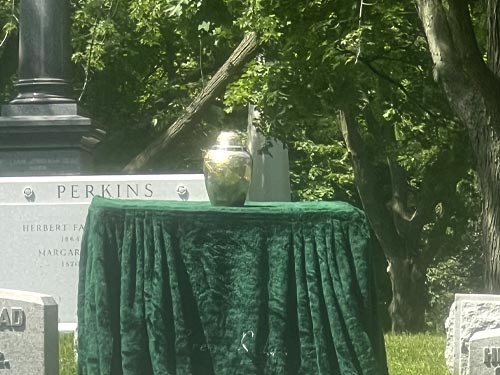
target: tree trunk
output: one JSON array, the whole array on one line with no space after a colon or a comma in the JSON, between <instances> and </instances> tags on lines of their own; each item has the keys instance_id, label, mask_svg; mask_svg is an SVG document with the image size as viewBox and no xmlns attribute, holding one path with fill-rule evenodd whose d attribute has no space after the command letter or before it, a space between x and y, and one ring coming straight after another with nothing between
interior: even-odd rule
<instances>
[{"instance_id":1,"label":"tree trunk","mask_svg":"<svg viewBox=\"0 0 500 375\"><path fill-rule=\"evenodd\" d=\"M386 256L389 263L388 271L390 275L392 287L392 300L389 310L393 332L416 332L422 329L425 323L425 302L425 265L420 269L417 265L418 258L420 253L416 250L418 246L418 240L423 224L416 224L411 220L420 215L410 215L405 204L401 199L404 194L403 178L399 175L400 170L393 162L388 164L388 169L392 163L391 173L391 181L393 197L392 202L386 202L381 193L369 155L366 155L364 142L357 129L358 123L349 108L345 107L338 111L337 121L340 126L347 148L350 154L357 188L364 209L371 226Z\"/></svg>"},{"instance_id":2,"label":"tree trunk","mask_svg":"<svg viewBox=\"0 0 500 375\"><path fill-rule=\"evenodd\" d=\"M398 257L388 258L389 263L388 270L390 276L392 288L392 300L389 307L389 311L392 321L392 332L419 332L423 330L425 326L425 310L426 304L425 297L427 294L425 280L425 270L420 270L415 261L409 257L403 258Z\"/></svg>"},{"instance_id":3,"label":"tree trunk","mask_svg":"<svg viewBox=\"0 0 500 375\"><path fill-rule=\"evenodd\" d=\"M497 118L496 124L492 124L487 121L483 124L477 124L476 127L471 127L470 134L477 160L477 172L479 179L482 198L482 242L484 247L485 261L485 286L487 291L499 293L500 289L500 140L498 132L500 113L489 118Z\"/></svg>"},{"instance_id":4,"label":"tree trunk","mask_svg":"<svg viewBox=\"0 0 500 375\"><path fill-rule=\"evenodd\" d=\"M500 0L488 0L488 60L489 66L495 76L499 77L500 75L500 7Z\"/></svg>"},{"instance_id":5,"label":"tree trunk","mask_svg":"<svg viewBox=\"0 0 500 375\"><path fill-rule=\"evenodd\" d=\"M498 102L499 96L494 97L493 91L485 94L493 96L485 102L494 103L492 110L489 114L487 123L476 131L471 128L471 137L477 146L476 153L478 160L478 172L483 197L482 208L482 222L483 242L485 246L485 286L487 290L498 293L500 289L500 172L500 114ZM500 0L488 0L488 58L489 68L497 79L500 77Z\"/></svg>"},{"instance_id":6,"label":"tree trunk","mask_svg":"<svg viewBox=\"0 0 500 375\"><path fill-rule=\"evenodd\" d=\"M431 55L435 64L434 71L436 80L442 85L453 111L468 129L472 146L477 162L477 170L482 198L482 241L485 257L485 287L492 292L500 292L500 133L500 111L499 107L500 89L500 47L499 0L489 0L487 9L489 33L488 44L488 53L489 67L485 64L476 41L467 2L463 1L449 1L447 9L440 0L417 0L418 10L427 38Z\"/></svg>"}]
</instances>

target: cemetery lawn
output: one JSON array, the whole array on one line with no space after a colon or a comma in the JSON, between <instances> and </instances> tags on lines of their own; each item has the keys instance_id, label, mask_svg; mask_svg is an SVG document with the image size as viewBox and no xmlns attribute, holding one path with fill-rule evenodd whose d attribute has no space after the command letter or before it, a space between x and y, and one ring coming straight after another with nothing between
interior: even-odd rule
<instances>
[{"instance_id":1,"label":"cemetery lawn","mask_svg":"<svg viewBox=\"0 0 500 375\"><path fill-rule=\"evenodd\" d=\"M389 371L389 375L450 375L445 363L444 353L446 337L442 334L414 334L410 335L404 334L399 335L391 334L385 335L385 341Z\"/></svg>"},{"instance_id":2,"label":"cemetery lawn","mask_svg":"<svg viewBox=\"0 0 500 375\"><path fill-rule=\"evenodd\" d=\"M73 334L69 333L59 334L59 375L77 375L77 369L75 357L74 348Z\"/></svg>"},{"instance_id":3,"label":"cemetery lawn","mask_svg":"<svg viewBox=\"0 0 500 375\"><path fill-rule=\"evenodd\" d=\"M389 375L450 375L446 367L444 359L445 336L440 334L424 334L402 335L386 334L385 339L389 371ZM60 375L76 375L77 372L73 348L73 335L69 334L62 334L60 337Z\"/></svg>"}]
</instances>

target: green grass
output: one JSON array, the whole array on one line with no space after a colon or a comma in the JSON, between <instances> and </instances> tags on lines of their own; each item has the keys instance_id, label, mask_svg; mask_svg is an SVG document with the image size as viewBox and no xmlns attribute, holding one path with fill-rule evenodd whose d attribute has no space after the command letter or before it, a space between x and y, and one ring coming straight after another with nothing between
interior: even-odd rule
<instances>
[{"instance_id":1,"label":"green grass","mask_svg":"<svg viewBox=\"0 0 500 375\"><path fill-rule=\"evenodd\" d=\"M450 375L446 367L444 359L444 353L445 337L442 335L431 334L399 335L387 334L385 338L389 371L389 375ZM60 336L60 375L76 375L77 371L74 354L73 335L69 334L64 334Z\"/></svg>"},{"instance_id":2,"label":"green grass","mask_svg":"<svg viewBox=\"0 0 500 375\"><path fill-rule=\"evenodd\" d=\"M445 335L430 334L398 335L388 334L385 337L389 375L450 375L445 363L444 357L445 339Z\"/></svg>"},{"instance_id":3,"label":"green grass","mask_svg":"<svg viewBox=\"0 0 500 375\"><path fill-rule=\"evenodd\" d=\"M60 334L59 339L59 375L77 375L77 368L75 358L74 347L73 334L64 334Z\"/></svg>"}]
</instances>

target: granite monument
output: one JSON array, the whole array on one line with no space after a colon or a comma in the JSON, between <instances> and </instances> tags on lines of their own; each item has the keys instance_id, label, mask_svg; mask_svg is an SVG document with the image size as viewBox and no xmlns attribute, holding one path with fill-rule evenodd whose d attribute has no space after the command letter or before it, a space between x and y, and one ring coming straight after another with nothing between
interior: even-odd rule
<instances>
[{"instance_id":1,"label":"granite monument","mask_svg":"<svg viewBox=\"0 0 500 375\"><path fill-rule=\"evenodd\" d=\"M0 285L6 288L19 289L52 295L59 305L59 321L61 331L72 330L76 328L77 293L80 246L88 207L93 197L98 195L109 198L132 199L163 199L183 201L192 200L208 200L203 175L151 175L147 176L71 176L23 177L0 178L0 251L3 267L0 273Z\"/></svg>"}]
</instances>

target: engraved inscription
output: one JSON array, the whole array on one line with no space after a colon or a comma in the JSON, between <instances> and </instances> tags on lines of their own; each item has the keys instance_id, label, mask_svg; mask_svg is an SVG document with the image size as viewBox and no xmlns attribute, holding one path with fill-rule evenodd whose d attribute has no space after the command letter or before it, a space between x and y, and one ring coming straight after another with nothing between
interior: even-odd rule
<instances>
[{"instance_id":1,"label":"engraved inscription","mask_svg":"<svg viewBox=\"0 0 500 375\"><path fill-rule=\"evenodd\" d=\"M484 347L483 350L483 363L489 367L496 367L500 365L500 347Z\"/></svg>"},{"instance_id":2,"label":"engraved inscription","mask_svg":"<svg viewBox=\"0 0 500 375\"><path fill-rule=\"evenodd\" d=\"M4 353L0 351L0 370L5 369L10 369L10 361L6 359Z\"/></svg>"},{"instance_id":3,"label":"engraved inscription","mask_svg":"<svg viewBox=\"0 0 500 375\"><path fill-rule=\"evenodd\" d=\"M3 306L0 311L0 331L7 330L24 330L26 321L25 316L24 309L17 307L8 308Z\"/></svg>"},{"instance_id":4,"label":"engraved inscription","mask_svg":"<svg viewBox=\"0 0 500 375\"><path fill-rule=\"evenodd\" d=\"M80 252L80 249L74 248L75 249L67 248L55 248L51 249L39 249L38 252L39 256L49 257L52 256L58 257L73 256L79 256Z\"/></svg>"},{"instance_id":5,"label":"engraved inscription","mask_svg":"<svg viewBox=\"0 0 500 375\"><path fill-rule=\"evenodd\" d=\"M154 194L151 183L142 184L87 184L57 185L57 199L78 199L83 198L88 199L96 196L100 196L110 198L151 198Z\"/></svg>"},{"instance_id":6,"label":"engraved inscription","mask_svg":"<svg viewBox=\"0 0 500 375\"><path fill-rule=\"evenodd\" d=\"M22 228L23 232L63 232L67 230L69 225L65 224L23 224Z\"/></svg>"},{"instance_id":7,"label":"engraved inscription","mask_svg":"<svg viewBox=\"0 0 500 375\"><path fill-rule=\"evenodd\" d=\"M64 268L74 268L79 266L80 247L79 247L84 229L84 224L80 223L67 223L59 222L57 223L22 223L20 228L24 233L36 236L42 233L45 237L42 246L35 250L38 257L51 258L57 258L61 259L60 266ZM52 242L49 247L49 242Z\"/></svg>"}]
</instances>

